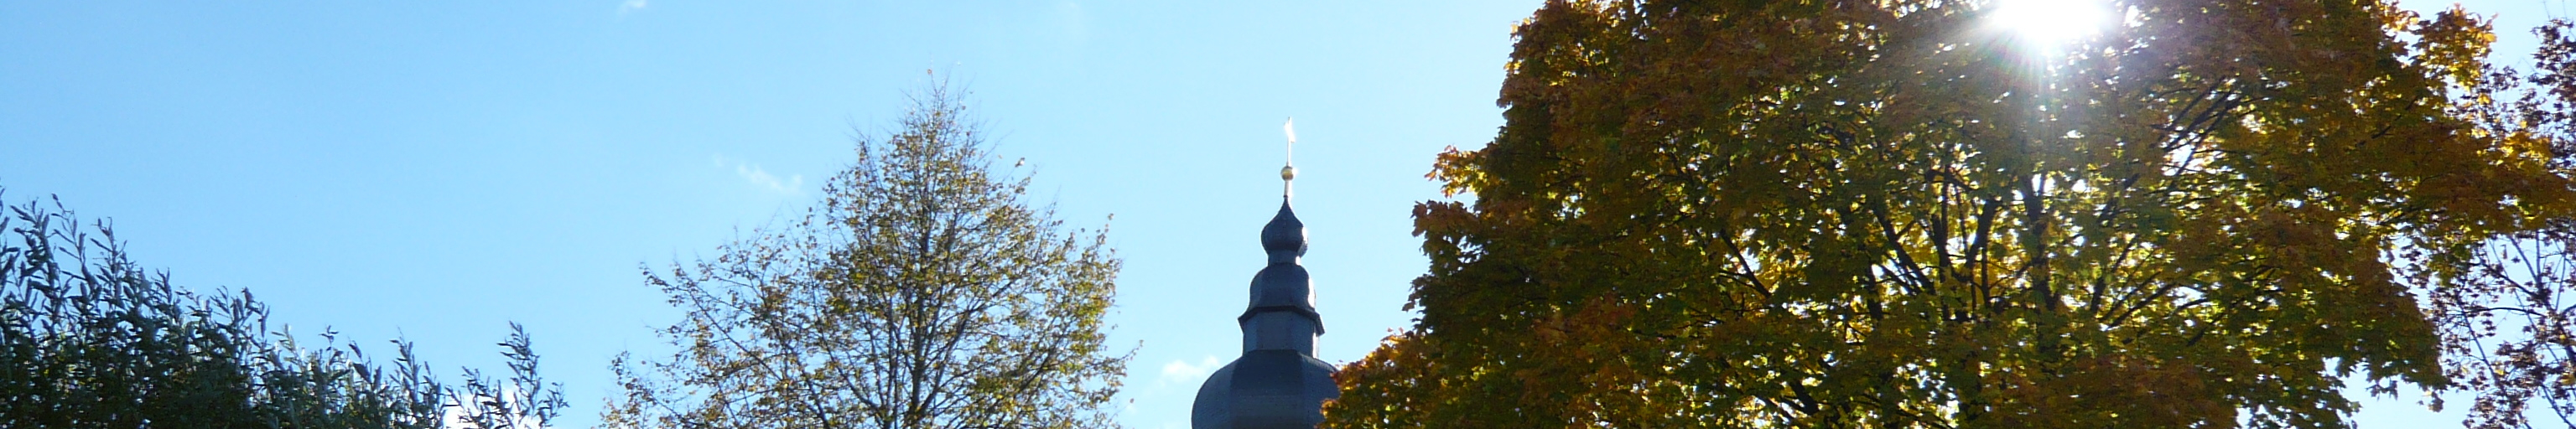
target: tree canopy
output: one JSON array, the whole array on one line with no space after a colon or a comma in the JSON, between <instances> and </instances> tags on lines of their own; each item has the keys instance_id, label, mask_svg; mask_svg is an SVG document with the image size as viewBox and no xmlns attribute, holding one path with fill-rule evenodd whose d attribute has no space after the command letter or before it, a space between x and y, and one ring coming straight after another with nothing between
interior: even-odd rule
<instances>
[{"instance_id":1,"label":"tree canopy","mask_svg":"<svg viewBox=\"0 0 2576 429\"><path fill-rule=\"evenodd\" d=\"M2464 424L2474 428L2528 428L2551 421L2576 428L2576 298L2576 239L2576 217L2545 211L2534 218L2537 227L2509 232L2463 253L2425 255L2418 278L2428 283L2426 298L2442 338L2443 357L2453 390L2473 393ZM2473 101L2467 115L2504 135L2548 143L2550 167L2564 176L2576 169L2576 40L2569 36L2576 22L2556 19L2532 30L2541 40L2529 73L2492 65L2464 98Z\"/></svg>"},{"instance_id":2,"label":"tree canopy","mask_svg":"<svg viewBox=\"0 0 2576 429\"><path fill-rule=\"evenodd\" d=\"M84 222L61 205L32 201L10 206L0 220L0 427L85 428L240 428L387 429L542 427L565 406L560 385L545 384L537 375L537 357L524 330L512 323L513 336L499 344L511 370L508 378L495 379L468 368L462 385L446 384L412 353L412 343L396 340L392 362L378 362L326 330L321 344L302 344L290 329L269 325L269 309L246 292L203 294L172 285L168 273L148 270L130 258L106 221Z\"/></svg>"},{"instance_id":3,"label":"tree canopy","mask_svg":"<svg viewBox=\"0 0 2576 429\"><path fill-rule=\"evenodd\" d=\"M830 179L823 201L796 224L721 247L716 258L646 276L686 317L660 332L680 350L663 359L614 364L626 394L603 417L611 426L690 428L1085 428L1114 426L1107 409L1130 356L1106 347L1102 318L1112 304L1119 261L1105 245L1105 232L1066 231L1050 210L1024 202L1027 176L994 168L983 137L956 96L939 85L923 92L888 137L858 141L856 164Z\"/></svg>"},{"instance_id":4,"label":"tree canopy","mask_svg":"<svg viewBox=\"0 0 2576 429\"><path fill-rule=\"evenodd\" d=\"M2487 24L2458 9L2425 17L2382 1L2111 0L2113 23L2052 53L2028 50L1993 22L1994 3L1919 0L1766 2L1556 0L1521 24L1500 98L1506 123L1487 147L1441 154L1431 176L1471 202L1424 201L1413 212L1431 268L1412 285L1419 322L1341 372L1342 398L1327 407L1330 427L2336 427L2355 406L2340 390L2354 380L2388 394L2406 385L2447 387L2437 327L2415 297L2465 268L2483 243L2567 213L2571 183L2553 168L2551 139L2478 112L2492 108Z\"/></svg>"}]
</instances>

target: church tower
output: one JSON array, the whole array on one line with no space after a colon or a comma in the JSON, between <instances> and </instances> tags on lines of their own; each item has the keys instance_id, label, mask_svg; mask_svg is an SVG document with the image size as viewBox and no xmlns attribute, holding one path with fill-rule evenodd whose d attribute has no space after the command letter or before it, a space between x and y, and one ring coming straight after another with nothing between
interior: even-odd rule
<instances>
[{"instance_id":1,"label":"church tower","mask_svg":"<svg viewBox=\"0 0 2576 429\"><path fill-rule=\"evenodd\" d=\"M1338 390L1331 378L1334 368L1314 357L1314 339L1324 331L1313 304L1311 282L1299 259L1307 249L1303 225L1296 217L1288 200L1290 187L1283 185L1283 202L1276 215L1262 230L1260 239L1269 263L1250 282L1250 304L1237 321L1242 333L1242 356L1213 373L1203 384L1196 397L1191 416L1193 429L1311 429L1322 421L1321 403L1337 396ZM1292 165L1281 170L1283 181L1293 181L1295 171ZM1293 145L1293 128L1288 137Z\"/></svg>"}]
</instances>

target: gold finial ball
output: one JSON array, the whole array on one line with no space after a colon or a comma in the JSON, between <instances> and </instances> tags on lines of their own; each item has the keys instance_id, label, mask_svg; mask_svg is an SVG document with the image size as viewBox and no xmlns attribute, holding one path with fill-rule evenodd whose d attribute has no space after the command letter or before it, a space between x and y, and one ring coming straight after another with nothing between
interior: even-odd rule
<instances>
[{"instance_id":1,"label":"gold finial ball","mask_svg":"<svg viewBox=\"0 0 2576 429\"><path fill-rule=\"evenodd\" d=\"M1294 180L1296 173L1294 166L1285 166L1280 170L1280 174L1283 180Z\"/></svg>"}]
</instances>

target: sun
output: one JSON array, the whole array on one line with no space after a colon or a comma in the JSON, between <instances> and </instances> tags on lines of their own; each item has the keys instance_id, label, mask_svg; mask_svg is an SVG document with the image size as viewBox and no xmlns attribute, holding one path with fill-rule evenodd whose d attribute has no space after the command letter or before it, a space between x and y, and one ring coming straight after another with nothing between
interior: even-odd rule
<instances>
[{"instance_id":1,"label":"sun","mask_svg":"<svg viewBox=\"0 0 2576 429\"><path fill-rule=\"evenodd\" d=\"M2094 33L2107 24L2111 14L2100 0L1995 0L1988 6L1996 9L1987 17L1989 25L2005 30L2025 48L2044 54L2054 54L2061 46Z\"/></svg>"}]
</instances>

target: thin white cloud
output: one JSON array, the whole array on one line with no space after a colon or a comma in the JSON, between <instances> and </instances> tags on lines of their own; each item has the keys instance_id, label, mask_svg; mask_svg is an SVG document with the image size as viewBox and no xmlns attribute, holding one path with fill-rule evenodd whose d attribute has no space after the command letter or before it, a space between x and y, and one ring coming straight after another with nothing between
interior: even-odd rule
<instances>
[{"instance_id":1,"label":"thin white cloud","mask_svg":"<svg viewBox=\"0 0 2576 429\"><path fill-rule=\"evenodd\" d=\"M1176 359L1164 365L1156 385L1169 385L1175 383L1188 383L1200 380L1220 368L1224 364L1216 356L1208 355L1195 364L1185 359Z\"/></svg>"},{"instance_id":2,"label":"thin white cloud","mask_svg":"<svg viewBox=\"0 0 2576 429\"><path fill-rule=\"evenodd\" d=\"M649 5L648 0L626 0L619 5L618 12L621 16L630 12L647 8Z\"/></svg>"},{"instance_id":3,"label":"thin white cloud","mask_svg":"<svg viewBox=\"0 0 2576 429\"><path fill-rule=\"evenodd\" d=\"M759 165L743 162L729 160L721 155L717 155L714 159L718 167L733 167L737 176L754 185L769 191L785 195L796 195L801 193L802 185L802 175L791 175L783 180L775 175L767 172Z\"/></svg>"}]
</instances>

